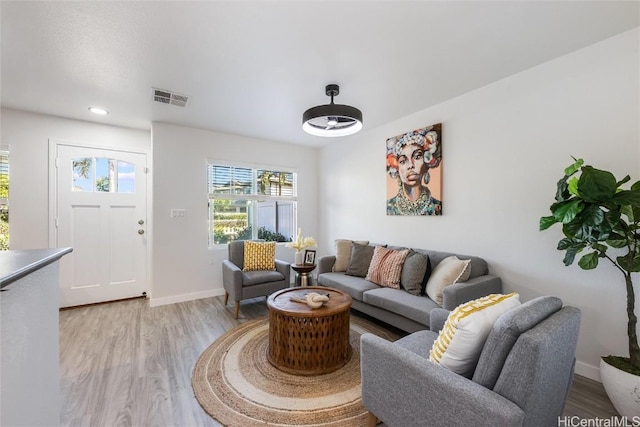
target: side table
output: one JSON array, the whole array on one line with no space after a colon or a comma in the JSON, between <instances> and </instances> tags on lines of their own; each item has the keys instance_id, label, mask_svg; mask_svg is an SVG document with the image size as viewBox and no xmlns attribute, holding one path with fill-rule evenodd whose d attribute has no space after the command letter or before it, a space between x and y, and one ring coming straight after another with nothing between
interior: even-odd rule
<instances>
[{"instance_id":1,"label":"side table","mask_svg":"<svg viewBox=\"0 0 640 427\"><path fill-rule=\"evenodd\" d=\"M313 277L311 273L316 267L316 265L312 265L292 264L291 267L296 272L295 281L295 286L313 286Z\"/></svg>"}]
</instances>

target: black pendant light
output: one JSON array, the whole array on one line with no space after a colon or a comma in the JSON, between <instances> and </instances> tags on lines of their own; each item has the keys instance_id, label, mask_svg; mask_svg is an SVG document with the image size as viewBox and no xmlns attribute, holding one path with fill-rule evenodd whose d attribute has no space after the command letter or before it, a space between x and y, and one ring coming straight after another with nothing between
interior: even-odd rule
<instances>
[{"instance_id":1,"label":"black pendant light","mask_svg":"<svg viewBox=\"0 0 640 427\"><path fill-rule=\"evenodd\" d=\"M303 130L312 135L326 137L333 137L350 135L359 131L363 127L362 113L359 109L346 105L334 104L333 98L339 94L339 86L335 84L328 84L325 89L326 95L331 97L331 103L310 108L303 113Z\"/></svg>"}]
</instances>

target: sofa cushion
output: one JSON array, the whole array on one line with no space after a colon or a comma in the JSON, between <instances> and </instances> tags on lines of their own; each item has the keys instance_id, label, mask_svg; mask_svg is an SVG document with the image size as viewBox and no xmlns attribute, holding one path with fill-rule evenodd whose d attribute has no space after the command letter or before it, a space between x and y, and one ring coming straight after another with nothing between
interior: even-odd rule
<instances>
[{"instance_id":1,"label":"sofa cushion","mask_svg":"<svg viewBox=\"0 0 640 427\"><path fill-rule=\"evenodd\" d=\"M350 260L352 247L352 240L344 239L335 239L336 253L336 259L333 268L333 272L346 272ZM354 241L357 243L364 245L368 245L370 243L367 241Z\"/></svg>"},{"instance_id":2,"label":"sofa cushion","mask_svg":"<svg viewBox=\"0 0 640 427\"><path fill-rule=\"evenodd\" d=\"M270 282L276 282L284 280L285 278L283 274L277 271L263 270L265 271L247 271L242 273L243 279L242 284L244 287L251 286L258 284L262 284Z\"/></svg>"},{"instance_id":3,"label":"sofa cushion","mask_svg":"<svg viewBox=\"0 0 640 427\"><path fill-rule=\"evenodd\" d=\"M403 290L383 287L376 287L376 289L365 291L363 297L363 302L373 306L378 307L407 318L426 326L429 326L429 321L430 311L434 308L439 307L437 304L427 297L416 296L408 293Z\"/></svg>"},{"instance_id":4,"label":"sofa cushion","mask_svg":"<svg viewBox=\"0 0 640 427\"><path fill-rule=\"evenodd\" d=\"M423 330L412 333L395 341L394 344L404 348L426 359L429 359L429 351L433 343L438 338L438 333L428 330Z\"/></svg>"},{"instance_id":5,"label":"sofa cushion","mask_svg":"<svg viewBox=\"0 0 640 427\"><path fill-rule=\"evenodd\" d=\"M400 282L402 267L406 258L409 253L409 249L401 250L394 250L385 248L380 246L376 246L374 252L366 277L367 280L382 286L396 289L400 289Z\"/></svg>"},{"instance_id":6,"label":"sofa cushion","mask_svg":"<svg viewBox=\"0 0 640 427\"><path fill-rule=\"evenodd\" d=\"M363 245L356 242L351 242L352 246L350 261L345 273L345 274L364 278L367 274L374 252L375 246Z\"/></svg>"},{"instance_id":7,"label":"sofa cushion","mask_svg":"<svg viewBox=\"0 0 640 427\"><path fill-rule=\"evenodd\" d=\"M562 302L558 297L544 296L526 302L500 316L495 323L485 342L473 377L473 381L489 389L493 389L500 374L505 361L513 346L523 332L527 331L548 317L562 308Z\"/></svg>"},{"instance_id":8,"label":"sofa cushion","mask_svg":"<svg viewBox=\"0 0 640 427\"><path fill-rule=\"evenodd\" d=\"M427 271L428 261L429 263L428 257L412 250L410 252L406 259L402 268L401 279L401 287L406 291L414 295L420 295L422 290L422 285Z\"/></svg>"},{"instance_id":9,"label":"sofa cushion","mask_svg":"<svg viewBox=\"0 0 640 427\"><path fill-rule=\"evenodd\" d=\"M442 306L442 294L445 287L458 282L463 282L469 279L470 271L470 260L461 260L454 256L450 256L439 263L433 270L426 285L426 294L438 304Z\"/></svg>"},{"instance_id":10,"label":"sofa cushion","mask_svg":"<svg viewBox=\"0 0 640 427\"><path fill-rule=\"evenodd\" d=\"M470 378L473 374L487 337L497 319L504 313L511 309L520 305L518 293L509 294L494 294L462 304L450 313L444 326L432 346L429 359L460 375Z\"/></svg>"},{"instance_id":11,"label":"sofa cushion","mask_svg":"<svg viewBox=\"0 0 640 427\"><path fill-rule=\"evenodd\" d=\"M379 288L379 286L362 278L346 275L342 272L327 272L329 273L324 273L318 276L318 285L330 287L346 292L354 299L359 301L363 301L363 293L370 290Z\"/></svg>"},{"instance_id":12,"label":"sofa cushion","mask_svg":"<svg viewBox=\"0 0 640 427\"><path fill-rule=\"evenodd\" d=\"M276 242L264 242L244 241L244 256L243 271L270 270L275 270L275 256Z\"/></svg>"}]
</instances>

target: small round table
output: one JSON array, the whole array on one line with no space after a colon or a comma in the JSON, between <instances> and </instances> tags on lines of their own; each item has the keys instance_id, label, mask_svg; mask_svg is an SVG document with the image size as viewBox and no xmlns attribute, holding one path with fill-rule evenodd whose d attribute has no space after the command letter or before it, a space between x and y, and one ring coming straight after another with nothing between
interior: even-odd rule
<instances>
[{"instance_id":1,"label":"small round table","mask_svg":"<svg viewBox=\"0 0 640 427\"><path fill-rule=\"evenodd\" d=\"M291 267L296 272L295 281L295 286L313 286L313 277L311 273L316 267L316 265L292 264Z\"/></svg>"},{"instance_id":2,"label":"small round table","mask_svg":"<svg viewBox=\"0 0 640 427\"><path fill-rule=\"evenodd\" d=\"M269 296L267 303L269 310L269 345L267 354L269 362L277 368L288 373L299 375L318 375L332 372L344 366L351 358L352 352L349 340L350 328L350 307L352 303L351 296L339 290L322 287L307 287L303 288L289 288L278 291ZM294 302L291 298L298 299L311 292L315 292L329 295L329 299L321 308L311 309L306 303Z\"/></svg>"}]
</instances>

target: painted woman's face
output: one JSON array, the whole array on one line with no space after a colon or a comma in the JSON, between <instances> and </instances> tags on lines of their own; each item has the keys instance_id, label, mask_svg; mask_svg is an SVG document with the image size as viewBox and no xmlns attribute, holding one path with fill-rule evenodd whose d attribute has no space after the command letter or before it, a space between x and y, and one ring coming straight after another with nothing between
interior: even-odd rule
<instances>
[{"instance_id":1,"label":"painted woman's face","mask_svg":"<svg viewBox=\"0 0 640 427\"><path fill-rule=\"evenodd\" d=\"M423 149L416 145L410 144L404 146L401 150L398 157L398 170L401 181L408 186L415 186L419 185L424 171L424 154Z\"/></svg>"}]
</instances>

